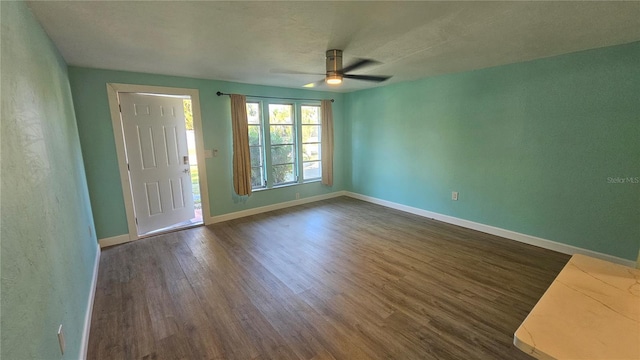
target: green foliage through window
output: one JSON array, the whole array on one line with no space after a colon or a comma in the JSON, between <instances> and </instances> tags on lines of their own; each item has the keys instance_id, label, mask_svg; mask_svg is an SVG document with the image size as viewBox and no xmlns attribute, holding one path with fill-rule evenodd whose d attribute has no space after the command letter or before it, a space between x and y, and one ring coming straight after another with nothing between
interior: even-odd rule
<instances>
[{"instance_id":1,"label":"green foliage through window","mask_svg":"<svg viewBox=\"0 0 640 360\"><path fill-rule=\"evenodd\" d=\"M184 99L183 102L183 108L185 116L186 131L187 130L194 130L193 124L193 120L192 105L191 99Z\"/></svg>"}]
</instances>

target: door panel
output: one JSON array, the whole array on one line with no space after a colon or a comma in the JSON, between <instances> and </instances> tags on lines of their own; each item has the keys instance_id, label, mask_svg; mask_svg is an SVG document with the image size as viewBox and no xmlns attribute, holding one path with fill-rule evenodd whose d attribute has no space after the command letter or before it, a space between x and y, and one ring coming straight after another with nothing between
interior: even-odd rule
<instances>
[{"instance_id":1,"label":"door panel","mask_svg":"<svg viewBox=\"0 0 640 360\"><path fill-rule=\"evenodd\" d=\"M185 207L184 197L184 188L183 184L182 179L171 179L170 182L172 193L172 200L173 209L179 209Z\"/></svg>"},{"instance_id":2,"label":"door panel","mask_svg":"<svg viewBox=\"0 0 640 360\"><path fill-rule=\"evenodd\" d=\"M160 196L160 188L158 182L152 183L145 183L146 195L146 202L148 207L148 211L149 215L154 215L162 213L162 208Z\"/></svg>"},{"instance_id":3,"label":"door panel","mask_svg":"<svg viewBox=\"0 0 640 360\"><path fill-rule=\"evenodd\" d=\"M119 93L122 120L132 193L139 234L145 233L174 225L194 218L194 210L191 179L189 171L187 143L182 99L129 93Z\"/></svg>"},{"instance_id":4,"label":"door panel","mask_svg":"<svg viewBox=\"0 0 640 360\"><path fill-rule=\"evenodd\" d=\"M180 165L178 160L180 155L178 148L178 132L176 127L165 127L163 128L165 147L167 150L167 161L169 166L173 166ZM185 134L186 137L186 131Z\"/></svg>"},{"instance_id":5,"label":"door panel","mask_svg":"<svg viewBox=\"0 0 640 360\"><path fill-rule=\"evenodd\" d=\"M155 153L155 146L154 146L152 127L137 127L137 132L141 155L142 169L152 169L157 168L157 163Z\"/></svg>"}]
</instances>

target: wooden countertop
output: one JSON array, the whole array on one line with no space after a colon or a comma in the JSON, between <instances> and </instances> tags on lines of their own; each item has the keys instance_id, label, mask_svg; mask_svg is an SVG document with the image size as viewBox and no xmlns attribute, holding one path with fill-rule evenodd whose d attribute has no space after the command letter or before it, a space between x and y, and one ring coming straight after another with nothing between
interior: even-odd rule
<instances>
[{"instance_id":1,"label":"wooden countertop","mask_svg":"<svg viewBox=\"0 0 640 360\"><path fill-rule=\"evenodd\" d=\"M566 265L514 334L514 344L523 351L539 359L640 359L640 270L581 255L574 255Z\"/></svg>"}]
</instances>

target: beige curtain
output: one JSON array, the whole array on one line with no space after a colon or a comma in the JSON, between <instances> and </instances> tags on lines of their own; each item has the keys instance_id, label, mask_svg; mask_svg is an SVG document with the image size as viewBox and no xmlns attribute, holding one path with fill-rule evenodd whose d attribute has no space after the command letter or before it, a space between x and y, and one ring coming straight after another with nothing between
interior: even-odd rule
<instances>
[{"instance_id":1,"label":"beige curtain","mask_svg":"<svg viewBox=\"0 0 640 360\"><path fill-rule=\"evenodd\" d=\"M233 183L235 192L239 195L251 195L252 190L251 185L251 163L249 145L246 100L246 96L235 94L231 94L231 112L232 122L233 144Z\"/></svg>"},{"instance_id":2,"label":"beige curtain","mask_svg":"<svg viewBox=\"0 0 640 360\"><path fill-rule=\"evenodd\" d=\"M332 103L330 100L322 100L321 107L321 143L322 177L322 184L329 186L333 186L333 161L334 141L333 126Z\"/></svg>"}]
</instances>

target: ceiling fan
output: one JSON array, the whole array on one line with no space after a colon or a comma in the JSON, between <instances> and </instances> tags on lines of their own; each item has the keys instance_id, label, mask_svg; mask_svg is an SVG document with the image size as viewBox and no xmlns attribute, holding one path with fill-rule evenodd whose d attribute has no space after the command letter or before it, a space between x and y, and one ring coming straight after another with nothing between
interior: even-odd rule
<instances>
[{"instance_id":1,"label":"ceiling fan","mask_svg":"<svg viewBox=\"0 0 640 360\"><path fill-rule=\"evenodd\" d=\"M343 51L336 49L326 50L326 69L325 78L316 82L310 83L303 86L306 87L315 87L325 83L329 85L338 85L342 83L344 79L351 79L375 82L382 82L392 77L390 76L358 75L349 73L365 66L380 63L370 59L361 59L345 67L342 64L342 57ZM294 74L309 74L311 73L295 72L287 72ZM313 74L316 75L323 75L321 74Z\"/></svg>"}]
</instances>

